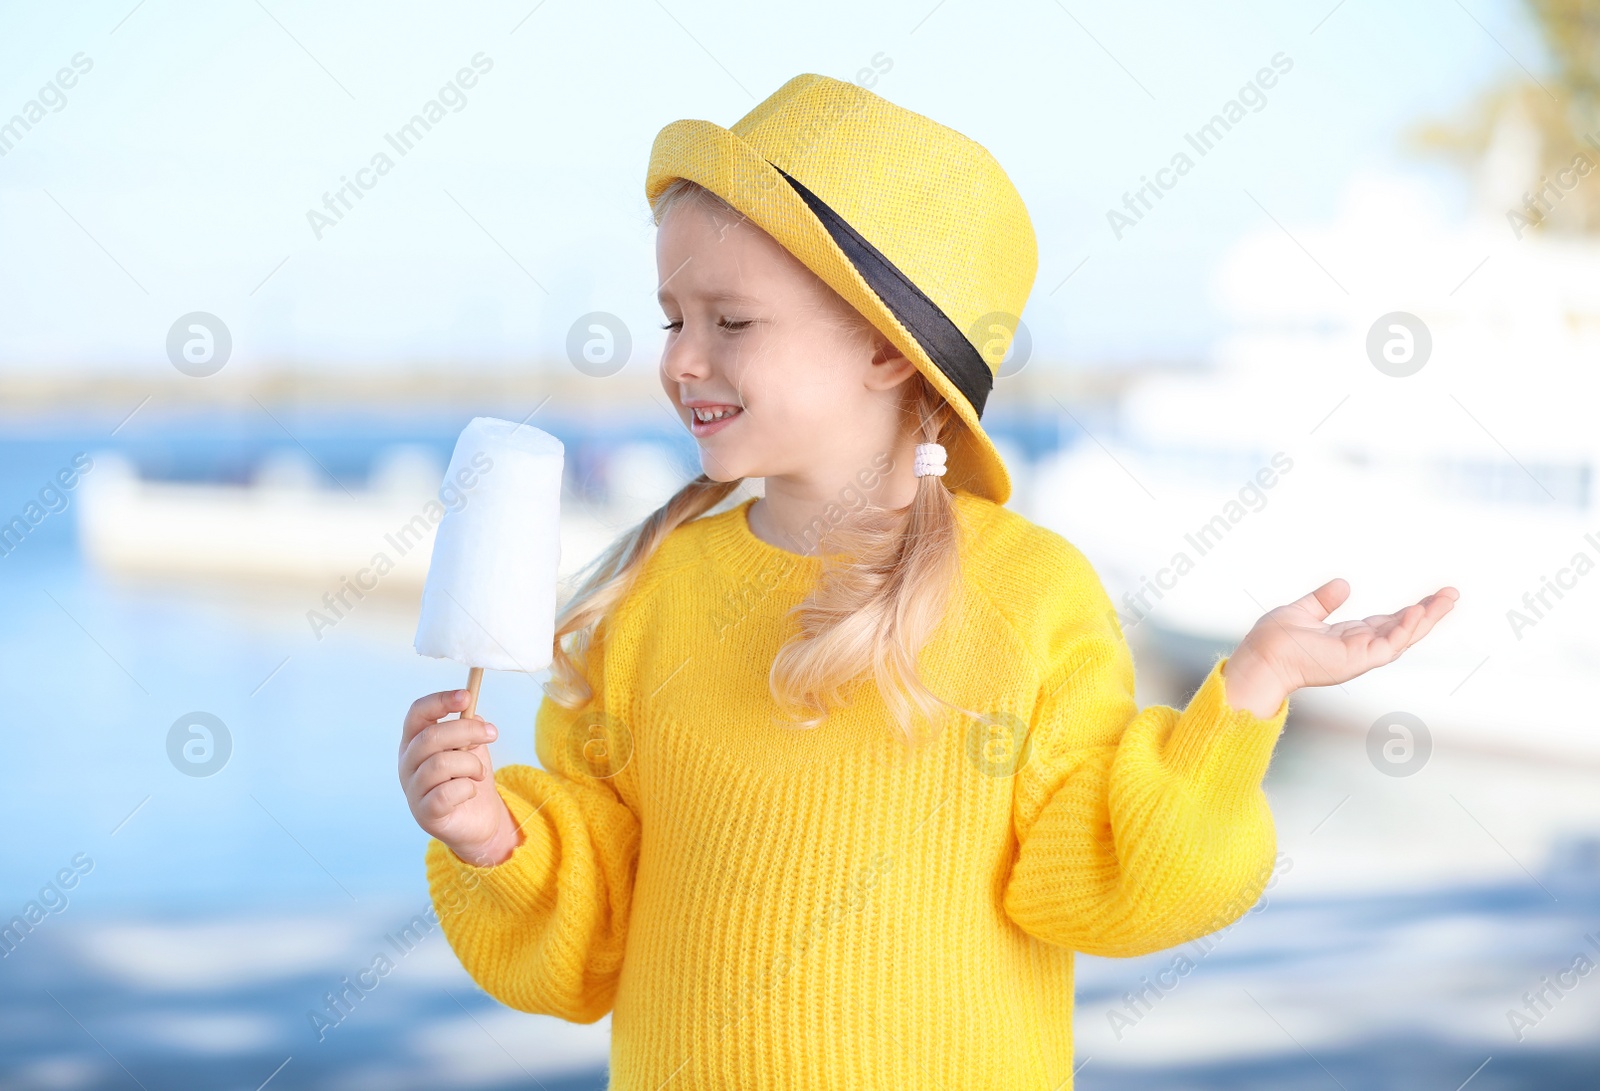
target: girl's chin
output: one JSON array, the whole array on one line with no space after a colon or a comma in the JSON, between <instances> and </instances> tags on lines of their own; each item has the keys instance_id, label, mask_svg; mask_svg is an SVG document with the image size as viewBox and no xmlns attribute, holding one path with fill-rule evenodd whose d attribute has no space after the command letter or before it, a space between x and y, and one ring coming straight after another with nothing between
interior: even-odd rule
<instances>
[{"instance_id":1,"label":"girl's chin","mask_svg":"<svg viewBox=\"0 0 1600 1091\"><path fill-rule=\"evenodd\" d=\"M740 472L733 468L725 461L720 462L709 459L702 459L702 473L712 481L721 482L739 481L756 475Z\"/></svg>"}]
</instances>

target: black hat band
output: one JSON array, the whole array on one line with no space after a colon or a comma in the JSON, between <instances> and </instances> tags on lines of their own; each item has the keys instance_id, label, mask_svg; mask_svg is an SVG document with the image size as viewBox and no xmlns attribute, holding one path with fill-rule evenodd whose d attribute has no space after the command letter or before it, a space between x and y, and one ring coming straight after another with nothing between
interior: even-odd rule
<instances>
[{"instance_id":1,"label":"black hat band","mask_svg":"<svg viewBox=\"0 0 1600 1091\"><path fill-rule=\"evenodd\" d=\"M995 378L981 355L944 312L888 259L813 192L769 161L807 204L866 283L968 401L977 417L981 417L986 400Z\"/></svg>"}]
</instances>

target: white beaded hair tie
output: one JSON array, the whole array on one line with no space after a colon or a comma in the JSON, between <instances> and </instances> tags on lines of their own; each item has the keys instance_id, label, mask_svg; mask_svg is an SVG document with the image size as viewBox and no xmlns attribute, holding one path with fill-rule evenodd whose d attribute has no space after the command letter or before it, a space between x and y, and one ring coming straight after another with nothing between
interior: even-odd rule
<instances>
[{"instance_id":1,"label":"white beaded hair tie","mask_svg":"<svg viewBox=\"0 0 1600 1091\"><path fill-rule=\"evenodd\" d=\"M946 471L946 451L943 445L936 443L920 443L915 446L914 476L918 478L929 475L943 476Z\"/></svg>"}]
</instances>

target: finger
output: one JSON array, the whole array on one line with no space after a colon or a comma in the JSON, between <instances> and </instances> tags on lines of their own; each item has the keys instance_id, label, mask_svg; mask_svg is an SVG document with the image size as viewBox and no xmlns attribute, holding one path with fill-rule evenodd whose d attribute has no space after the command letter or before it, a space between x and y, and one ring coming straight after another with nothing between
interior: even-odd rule
<instances>
[{"instance_id":1,"label":"finger","mask_svg":"<svg viewBox=\"0 0 1600 1091\"><path fill-rule=\"evenodd\" d=\"M462 804L476 796L478 791L476 782L468 778L454 778L446 781L432 788L419 799L417 805L417 812L420 817L437 820L443 818Z\"/></svg>"},{"instance_id":2,"label":"finger","mask_svg":"<svg viewBox=\"0 0 1600 1091\"><path fill-rule=\"evenodd\" d=\"M486 778L483 761L477 754L460 750L446 750L431 756L420 764L412 778L414 791L423 794L447 780L458 778L468 778L478 782Z\"/></svg>"},{"instance_id":3,"label":"finger","mask_svg":"<svg viewBox=\"0 0 1600 1091\"><path fill-rule=\"evenodd\" d=\"M443 749L417 756L412 764L410 773L402 772L402 776L414 776L416 771L429 759L441 755L457 754L466 755L475 761L480 771L470 774L479 779L485 779L493 776L493 760L485 743L477 743L464 747Z\"/></svg>"},{"instance_id":4,"label":"finger","mask_svg":"<svg viewBox=\"0 0 1600 1091\"><path fill-rule=\"evenodd\" d=\"M475 717L443 720L423 727L402 750L400 764L402 775L406 775L433 754L452 749L467 749L486 744L498 737L498 731L494 724Z\"/></svg>"},{"instance_id":5,"label":"finger","mask_svg":"<svg viewBox=\"0 0 1600 1091\"><path fill-rule=\"evenodd\" d=\"M1424 601L1426 611L1419 624L1409 637L1408 646L1416 643L1432 629L1437 622L1450 612L1454 605L1455 599L1435 595Z\"/></svg>"},{"instance_id":6,"label":"finger","mask_svg":"<svg viewBox=\"0 0 1600 1091\"><path fill-rule=\"evenodd\" d=\"M1306 612L1315 620L1321 621L1346 601L1350 592L1349 584L1343 578L1335 578L1292 603L1292 607Z\"/></svg>"},{"instance_id":7,"label":"finger","mask_svg":"<svg viewBox=\"0 0 1600 1091\"><path fill-rule=\"evenodd\" d=\"M1404 636L1407 645L1414 642L1453 607L1455 598L1445 596L1442 592L1428 596L1416 603L1409 606L1394 616L1396 620L1396 632L1384 634L1394 639ZM1381 619L1366 619L1372 623Z\"/></svg>"},{"instance_id":8,"label":"finger","mask_svg":"<svg viewBox=\"0 0 1600 1091\"><path fill-rule=\"evenodd\" d=\"M1415 604L1393 614L1373 615L1364 618L1350 624L1352 629L1358 629L1365 628L1380 636L1387 636L1406 619L1407 611L1415 610Z\"/></svg>"},{"instance_id":9,"label":"finger","mask_svg":"<svg viewBox=\"0 0 1600 1091\"><path fill-rule=\"evenodd\" d=\"M1374 650L1392 658L1410 643L1412 632L1425 614L1425 608L1419 604L1411 604L1396 614L1377 616L1366 619L1376 633L1371 645Z\"/></svg>"},{"instance_id":10,"label":"finger","mask_svg":"<svg viewBox=\"0 0 1600 1091\"><path fill-rule=\"evenodd\" d=\"M1407 608L1404 614L1414 614L1415 618L1407 618L1405 624L1392 634L1386 634L1391 644L1395 645L1393 654L1396 658L1405 650L1416 643L1432 629L1454 606L1457 597L1453 588L1445 588Z\"/></svg>"},{"instance_id":11,"label":"finger","mask_svg":"<svg viewBox=\"0 0 1600 1091\"><path fill-rule=\"evenodd\" d=\"M1459 600L1459 593L1452 588L1445 588L1425 601L1430 618L1429 624L1447 615L1454 607Z\"/></svg>"},{"instance_id":12,"label":"finger","mask_svg":"<svg viewBox=\"0 0 1600 1091\"><path fill-rule=\"evenodd\" d=\"M402 744L406 743L425 727L438 721L450 713L466 709L469 695L466 690L453 690L433 693L418 699L411 705L404 720Z\"/></svg>"}]
</instances>

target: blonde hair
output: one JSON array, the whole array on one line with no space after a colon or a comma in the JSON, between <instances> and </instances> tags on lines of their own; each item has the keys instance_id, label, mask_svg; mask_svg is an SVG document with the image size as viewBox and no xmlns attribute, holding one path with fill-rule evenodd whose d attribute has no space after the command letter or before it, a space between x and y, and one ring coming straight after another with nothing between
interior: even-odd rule
<instances>
[{"instance_id":1,"label":"blonde hair","mask_svg":"<svg viewBox=\"0 0 1600 1091\"><path fill-rule=\"evenodd\" d=\"M940 475L920 476L912 502L904 509L884 508L866 500L821 528L821 540L836 548L821 555L821 571L814 592L790 610L800 631L779 650L769 672L769 687L776 704L812 713L788 725L803 728L819 727L829 710L847 702L846 687L870 673L892 717L894 730L907 745L919 741L912 717L932 719L941 704L982 720L982 714L958 707L933 693L919 678L916 658L943 619L958 626L963 600L953 496ZM593 696L582 663L612 610L624 600L648 558L677 527L708 512L737 489L744 480L715 481L702 472L584 568L589 572L556 618L552 673L545 692L565 708L580 709ZM949 448L964 423L919 370L908 382L904 410L913 420L918 442L939 442ZM745 217L712 192L687 179L677 179L659 196L653 210L656 227L679 201L692 200L741 220ZM867 319L839 298L839 321L864 337L877 334ZM561 644L571 634L571 654Z\"/></svg>"}]
</instances>

